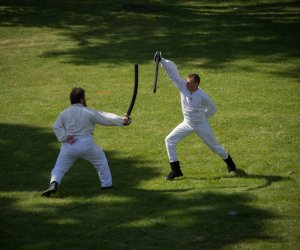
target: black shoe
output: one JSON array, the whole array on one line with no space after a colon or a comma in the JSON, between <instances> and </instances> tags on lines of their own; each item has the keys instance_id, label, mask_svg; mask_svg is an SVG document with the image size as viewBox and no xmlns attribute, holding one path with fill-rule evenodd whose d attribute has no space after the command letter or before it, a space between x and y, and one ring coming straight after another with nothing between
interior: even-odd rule
<instances>
[{"instance_id":1,"label":"black shoe","mask_svg":"<svg viewBox=\"0 0 300 250\"><path fill-rule=\"evenodd\" d=\"M180 166L179 161L174 161L176 162L170 162L171 170L171 171L166 178L168 180L173 180L174 178L183 176L183 174L180 168Z\"/></svg>"},{"instance_id":2,"label":"black shoe","mask_svg":"<svg viewBox=\"0 0 300 250\"><path fill-rule=\"evenodd\" d=\"M106 190L113 189L113 186L109 186L107 187L102 187L101 186L102 190Z\"/></svg>"},{"instance_id":3,"label":"black shoe","mask_svg":"<svg viewBox=\"0 0 300 250\"><path fill-rule=\"evenodd\" d=\"M55 181L51 182L51 183L48 189L44 191L41 195L41 196L48 197L52 194L55 193L56 193L58 185L59 184Z\"/></svg>"},{"instance_id":4,"label":"black shoe","mask_svg":"<svg viewBox=\"0 0 300 250\"><path fill-rule=\"evenodd\" d=\"M233 175L236 171L236 166L232 159L230 155L228 153L228 158L223 161L225 161L227 165L227 169L229 174L233 173Z\"/></svg>"},{"instance_id":5,"label":"black shoe","mask_svg":"<svg viewBox=\"0 0 300 250\"><path fill-rule=\"evenodd\" d=\"M167 180L173 180L174 178L183 176L183 174L180 169L179 171L172 170L171 171L166 177Z\"/></svg>"}]
</instances>

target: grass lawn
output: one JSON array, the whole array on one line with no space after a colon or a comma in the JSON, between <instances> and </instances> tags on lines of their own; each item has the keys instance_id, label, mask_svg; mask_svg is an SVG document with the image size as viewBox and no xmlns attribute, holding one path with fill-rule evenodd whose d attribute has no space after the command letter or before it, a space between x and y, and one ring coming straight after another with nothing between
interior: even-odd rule
<instances>
[{"instance_id":1,"label":"grass lawn","mask_svg":"<svg viewBox=\"0 0 300 250\"><path fill-rule=\"evenodd\" d=\"M300 5L298 0L210 1L182 1L170 0L158 1L34 0L0 0L0 100L0 248L25 250L66 249L78 250L107 249L300 249L300 212L299 208L300 182L300 67ZM133 90L134 66L139 63L139 94L132 114L133 122L129 127L96 127L94 138L106 153L111 169L115 190L101 191L96 172L89 163L79 160L65 176L57 194L48 199L39 196L48 185L51 172L60 148L51 127L59 113L69 105L69 94L73 86L80 86L86 89L88 106L101 110L122 115L127 111ZM195 135L190 135L177 146L184 176L170 183L163 178L170 170L163 140L182 119L179 94L160 67L157 94L152 93L154 70L153 54L158 50L162 51L163 56L176 62L182 77L192 72L199 73L202 79L201 86L214 100L219 112L209 120L218 141L228 150L244 174L238 177L227 177L225 163L208 149ZM228 215L231 210L240 214L234 217Z\"/></svg>"}]
</instances>

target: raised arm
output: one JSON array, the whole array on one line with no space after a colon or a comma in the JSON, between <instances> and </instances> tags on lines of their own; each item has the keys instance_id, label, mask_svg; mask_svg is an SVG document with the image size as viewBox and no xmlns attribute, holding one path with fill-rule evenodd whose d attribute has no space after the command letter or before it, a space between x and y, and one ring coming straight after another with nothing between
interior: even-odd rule
<instances>
[{"instance_id":1,"label":"raised arm","mask_svg":"<svg viewBox=\"0 0 300 250\"><path fill-rule=\"evenodd\" d=\"M178 70L176 65L173 61L166 59L163 58L161 54L161 52L157 51L154 56L154 60L158 59L160 63L166 72L168 76L175 86L181 91L185 90L186 88L186 81L179 76Z\"/></svg>"},{"instance_id":2,"label":"raised arm","mask_svg":"<svg viewBox=\"0 0 300 250\"><path fill-rule=\"evenodd\" d=\"M166 59L162 58L160 63L165 70L167 74L170 79L179 90L182 91L186 89L186 84L185 86L186 81L179 76L178 70L176 65L173 61Z\"/></svg>"}]
</instances>

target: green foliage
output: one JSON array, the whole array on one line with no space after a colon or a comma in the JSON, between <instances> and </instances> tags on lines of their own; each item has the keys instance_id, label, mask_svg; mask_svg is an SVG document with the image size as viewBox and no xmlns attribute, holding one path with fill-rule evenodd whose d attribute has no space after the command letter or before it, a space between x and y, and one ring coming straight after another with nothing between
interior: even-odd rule
<instances>
[{"instance_id":1,"label":"green foliage","mask_svg":"<svg viewBox=\"0 0 300 250\"><path fill-rule=\"evenodd\" d=\"M295 0L235 1L149 1L90 1L2 0L0 4L0 67L1 71L0 142L0 243L1 249L243 249L296 249L299 244L299 133L300 98L299 65L300 61L299 2ZM86 89L88 106L121 115L126 112L132 95L135 62L139 64L140 85L136 105L132 114L132 125L126 128L97 126L94 138L106 153L112 172L115 189L107 192L101 191L96 172L90 164L80 159L63 180L58 193L49 199L40 197L41 191L47 187L51 171L60 147L50 129L58 114L69 105L68 95L72 87L81 86ZM177 146L184 177L170 183L163 179L169 169L163 138L182 120L179 94L160 67L157 94L151 93L154 70L153 56L156 50L162 51L163 56L176 62L182 77L192 72L200 73L202 79L201 86L215 101L218 111L210 122L218 141L230 152L237 164L244 172L241 177L228 178L225 164L194 135L188 137ZM227 216L230 211L239 211L239 217Z\"/></svg>"}]
</instances>

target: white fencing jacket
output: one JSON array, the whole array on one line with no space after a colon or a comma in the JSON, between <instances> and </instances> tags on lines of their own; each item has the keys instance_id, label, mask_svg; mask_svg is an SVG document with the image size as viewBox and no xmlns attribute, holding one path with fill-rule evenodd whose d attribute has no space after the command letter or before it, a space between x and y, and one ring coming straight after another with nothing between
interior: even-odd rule
<instances>
[{"instance_id":1,"label":"white fencing jacket","mask_svg":"<svg viewBox=\"0 0 300 250\"><path fill-rule=\"evenodd\" d=\"M161 62L160 62L162 66L165 70L167 74L176 87L179 89L181 97L181 104L184 117L185 121L192 125L196 125L200 122L206 120L215 114L217 110L213 102L209 96L205 92L199 88L196 91L192 92L189 91L186 86L186 81L180 77L175 63L169 60L162 58Z\"/></svg>"},{"instance_id":2,"label":"white fencing jacket","mask_svg":"<svg viewBox=\"0 0 300 250\"><path fill-rule=\"evenodd\" d=\"M107 126L124 126L124 122L123 118L117 115L88 108L81 104L73 104L68 108L60 113L58 117L53 126L53 130L58 140L58 141L62 142L66 141L68 135L80 136L85 135L93 135L94 130L96 124L99 124Z\"/></svg>"}]
</instances>

